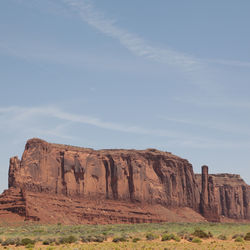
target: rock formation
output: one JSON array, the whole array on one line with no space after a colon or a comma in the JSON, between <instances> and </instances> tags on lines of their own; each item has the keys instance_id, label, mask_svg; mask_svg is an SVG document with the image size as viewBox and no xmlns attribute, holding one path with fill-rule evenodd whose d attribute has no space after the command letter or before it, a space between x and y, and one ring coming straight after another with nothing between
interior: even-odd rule
<instances>
[{"instance_id":1,"label":"rock formation","mask_svg":"<svg viewBox=\"0 0 250 250\"><path fill-rule=\"evenodd\" d=\"M236 181L235 185L228 184L226 180L228 176L208 175L208 169L205 165L202 170L202 177L194 174L192 165L186 160L169 153L153 149L141 150L98 150L48 143L39 139L32 139L27 142L21 161L16 157L10 158L9 177L9 189L0 196L0 220L5 214L18 216L23 219L54 223L58 222L67 223L127 223L173 221L219 221L222 216L234 219L250 219L249 205L250 191L249 186L242 182Z\"/></svg>"},{"instance_id":2,"label":"rock formation","mask_svg":"<svg viewBox=\"0 0 250 250\"><path fill-rule=\"evenodd\" d=\"M202 166L201 186L200 203L200 211L203 216L210 221L215 222L219 221L219 215L218 206L217 202L215 198L215 194L213 178L212 177L208 175L208 167L206 166Z\"/></svg>"},{"instance_id":3,"label":"rock formation","mask_svg":"<svg viewBox=\"0 0 250 250\"><path fill-rule=\"evenodd\" d=\"M202 196L204 187L206 188L209 198L206 204L202 198L201 201L201 212L203 216L211 221L217 220L216 218L220 217L223 222L223 218L229 218L239 220L245 219L250 220L250 204L249 200L250 196L250 186L245 183L240 177L239 175L231 174L215 174L209 175L207 184L204 184L203 179L203 175L206 175L206 166L203 166L204 171L201 176L197 174L196 176L196 180L199 186L200 191Z\"/></svg>"}]
</instances>

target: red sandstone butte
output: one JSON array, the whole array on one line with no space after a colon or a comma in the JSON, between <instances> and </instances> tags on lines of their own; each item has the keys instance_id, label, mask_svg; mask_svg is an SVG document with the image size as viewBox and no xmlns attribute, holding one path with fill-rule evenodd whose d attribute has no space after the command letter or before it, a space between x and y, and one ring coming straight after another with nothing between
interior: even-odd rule
<instances>
[{"instance_id":1,"label":"red sandstone butte","mask_svg":"<svg viewBox=\"0 0 250 250\"><path fill-rule=\"evenodd\" d=\"M208 175L208 168L204 165L202 175L195 175L191 164L187 161L168 152L164 152L153 149L141 150L97 150L49 143L39 139L32 139L27 141L21 161L16 157L10 158L9 177L9 189L4 191L0 198L0 221L19 221L28 220L39 221L43 223L65 223L69 224L94 223L136 223L174 221L188 222L234 220L250 220L249 204L250 192L249 186L237 175L222 174L216 175Z\"/></svg>"}]
</instances>

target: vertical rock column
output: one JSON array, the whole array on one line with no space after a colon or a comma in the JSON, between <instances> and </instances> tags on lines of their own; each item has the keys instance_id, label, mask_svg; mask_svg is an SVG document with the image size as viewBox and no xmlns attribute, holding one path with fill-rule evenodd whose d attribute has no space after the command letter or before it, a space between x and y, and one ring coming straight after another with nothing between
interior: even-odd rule
<instances>
[{"instance_id":1,"label":"vertical rock column","mask_svg":"<svg viewBox=\"0 0 250 250\"><path fill-rule=\"evenodd\" d=\"M203 215L206 209L207 206L208 208L208 166L204 166L206 165L202 166L202 183L201 200L201 211Z\"/></svg>"},{"instance_id":2,"label":"vertical rock column","mask_svg":"<svg viewBox=\"0 0 250 250\"><path fill-rule=\"evenodd\" d=\"M215 199L215 186L213 180L213 178L208 176L208 167L206 166L202 166L202 187L200 201L200 211L203 216L209 221L214 222L218 222L220 221L218 209L218 206Z\"/></svg>"},{"instance_id":3,"label":"vertical rock column","mask_svg":"<svg viewBox=\"0 0 250 250\"><path fill-rule=\"evenodd\" d=\"M8 188L15 187L16 187L15 171L16 173L20 167L20 161L17 156L14 157L10 158L9 168L8 183Z\"/></svg>"}]
</instances>

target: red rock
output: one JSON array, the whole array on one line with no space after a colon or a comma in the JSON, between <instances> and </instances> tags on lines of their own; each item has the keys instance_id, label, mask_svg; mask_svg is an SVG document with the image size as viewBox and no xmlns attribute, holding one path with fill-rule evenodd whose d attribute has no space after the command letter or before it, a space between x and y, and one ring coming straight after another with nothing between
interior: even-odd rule
<instances>
[{"instance_id":1,"label":"red rock","mask_svg":"<svg viewBox=\"0 0 250 250\"><path fill-rule=\"evenodd\" d=\"M234 213L227 205L228 198L234 204L235 199L230 196L235 195L236 189L231 190L230 187L218 186L221 178L208 175L206 167L204 168L203 185L201 185L201 178L193 173L192 165L186 160L167 152L162 152L154 149L142 150L98 150L48 143L39 139L32 139L27 142L21 161L16 157L10 158L9 179L9 190L4 192L0 199L0 220L2 211L8 211L27 220L56 223L128 223L174 221L205 221L199 212L209 221L218 221L222 215L237 219L248 219L249 211L248 204L249 198L248 185L243 186L242 193L237 189L237 193L243 197ZM218 201L218 191L224 194L225 200Z\"/></svg>"},{"instance_id":2,"label":"red rock","mask_svg":"<svg viewBox=\"0 0 250 250\"><path fill-rule=\"evenodd\" d=\"M212 174L208 175L209 179L207 188L208 194L209 199L206 205L201 198L201 212L205 218L206 218L210 221L215 221L218 217L223 220L225 220L225 218L229 218L237 220L250 220L250 186L243 181L239 175L231 174ZM202 178L200 175L196 175L196 179L198 184L201 191L201 197L203 193L202 190Z\"/></svg>"}]
</instances>

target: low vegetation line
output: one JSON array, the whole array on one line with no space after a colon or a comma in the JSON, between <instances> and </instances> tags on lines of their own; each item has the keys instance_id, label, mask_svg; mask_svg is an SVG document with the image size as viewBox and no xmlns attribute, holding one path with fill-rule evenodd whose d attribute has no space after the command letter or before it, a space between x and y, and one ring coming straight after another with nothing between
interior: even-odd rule
<instances>
[{"instance_id":1,"label":"low vegetation line","mask_svg":"<svg viewBox=\"0 0 250 250\"><path fill-rule=\"evenodd\" d=\"M10 246L17 248L29 248L54 249L66 247L68 249L78 247L81 249L94 249L100 248L100 243L102 249L129 249L145 247L161 249L170 249L179 246L187 247L192 244L192 249L205 249L208 245L217 249L226 247L230 248L230 246L240 244L246 249L250 249L250 224L196 223L186 223L132 224L98 225L63 225L59 224L53 225L44 225L31 223L13 224L6 224L0 224L0 246L3 248Z\"/></svg>"}]
</instances>

